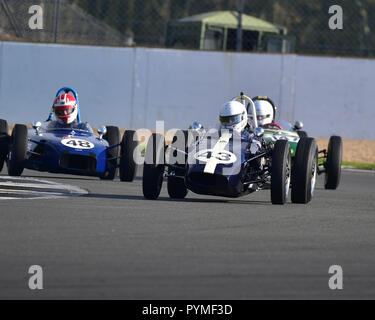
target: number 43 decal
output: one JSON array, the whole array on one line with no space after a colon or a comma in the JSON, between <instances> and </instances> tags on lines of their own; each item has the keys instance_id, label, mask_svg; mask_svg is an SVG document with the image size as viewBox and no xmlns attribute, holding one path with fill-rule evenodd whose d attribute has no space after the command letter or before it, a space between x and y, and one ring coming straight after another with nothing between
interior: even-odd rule
<instances>
[{"instance_id":1,"label":"number 43 decal","mask_svg":"<svg viewBox=\"0 0 375 320\"><path fill-rule=\"evenodd\" d=\"M88 141L84 140L71 138L72 139L64 139L60 142L64 145L71 148L78 149L92 149L94 148L94 144Z\"/></svg>"},{"instance_id":2,"label":"number 43 decal","mask_svg":"<svg viewBox=\"0 0 375 320\"><path fill-rule=\"evenodd\" d=\"M234 163L237 159L235 155L235 154L225 150L219 151L215 153L210 149L206 150L203 150L195 154L195 158L200 161L205 162L212 161L212 160L218 163L227 164Z\"/></svg>"}]
</instances>

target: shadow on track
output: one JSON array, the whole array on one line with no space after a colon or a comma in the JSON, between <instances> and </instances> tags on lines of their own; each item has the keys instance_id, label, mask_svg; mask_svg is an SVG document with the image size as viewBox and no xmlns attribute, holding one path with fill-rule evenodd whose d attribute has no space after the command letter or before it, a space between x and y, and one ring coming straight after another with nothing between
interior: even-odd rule
<instances>
[{"instance_id":1,"label":"shadow on track","mask_svg":"<svg viewBox=\"0 0 375 320\"><path fill-rule=\"evenodd\" d=\"M50 176L44 175L43 176L39 175L23 175L22 177L28 178L43 179L48 179L67 180L95 181L99 182L103 181L104 182L115 182L119 183L121 182L117 177L114 181L106 180L100 180L100 178L96 177L82 176L76 175L78 176L73 176L69 175L65 176L54 176L52 173ZM135 176L134 181L142 181L142 177L136 177ZM128 182L123 182L126 183L130 183Z\"/></svg>"},{"instance_id":2,"label":"shadow on track","mask_svg":"<svg viewBox=\"0 0 375 320\"><path fill-rule=\"evenodd\" d=\"M242 204L265 205L271 205L271 203L267 201L246 200L228 199L200 199L192 198L178 199L174 199L167 197L160 197L156 200L147 200L143 196L129 195L117 195L105 194L92 193L85 195L80 196L86 198L108 199L125 200L137 200L148 201L152 202L152 201L175 202L198 203L221 203Z\"/></svg>"}]
</instances>

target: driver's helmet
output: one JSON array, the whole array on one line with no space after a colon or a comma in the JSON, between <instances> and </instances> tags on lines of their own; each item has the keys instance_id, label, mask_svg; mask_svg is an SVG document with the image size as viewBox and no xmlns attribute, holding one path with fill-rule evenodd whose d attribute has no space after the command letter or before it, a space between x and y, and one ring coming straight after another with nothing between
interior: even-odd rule
<instances>
[{"instance_id":1,"label":"driver's helmet","mask_svg":"<svg viewBox=\"0 0 375 320\"><path fill-rule=\"evenodd\" d=\"M272 123L275 115L274 114L274 110L272 105L269 101L265 100L256 100L254 101L257 117L257 122L259 126L264 126Z\"/></svg>"},{"instance_id":2,"label":"driver's helmet","mask_svg":"<svg viewBox=\"0 0 375 320\"><path fill-rule=\"evenodd\" d=\"M78 114L78 108L76 99L72 94L64 93L56 97L56 98L53 105L53 111L56 117L56 120L61 124L70 124L74 122L77 118Z\"/></svg>"},{"instance_id":3,"label":"driver's helmet","mask_svg":"<svg viewBox=\"0 0 375 320\"><path fill-rule=\"evenodd\" d=\"M202 131L204 128L200 122L196 121L195 120L192 124L192 125L189 126L189 129L196 131Z\"/></svg>"},{"instance_id":4,"label":"driver's helmet","mask_svg":"<svg viewBox=\"0 0 375 320\"><path fill-rule=\"evenodd\" d=\"M221 107L219 120L222 128L228 129L232 129L240 132L246 127L247 123L247 112L245 106L241 103L237 101L229 101Z\"/></svg>"}]
</instances>

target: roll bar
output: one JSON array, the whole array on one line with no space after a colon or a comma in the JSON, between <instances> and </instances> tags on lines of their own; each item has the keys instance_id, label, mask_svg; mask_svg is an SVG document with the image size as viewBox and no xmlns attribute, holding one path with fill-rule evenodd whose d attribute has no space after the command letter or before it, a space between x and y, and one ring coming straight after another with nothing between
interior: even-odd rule
<instances>
[{"instance_id":1,"label":"roll bar","mask_svg":"<svg viewBox=\"0 0 375 320\"><path fill-rule=\"evenodd\" d=\"M253 122L254 128L257 128L258 126L256 111L255 105L252 99L250 98L242 92L241 91L240 95L232 99L232 101L237 101L241 103L246 107L248 114L248 120L250 120L249 113L250 110L252 114L252 118L251 121ZM248 103L246 106L246 101L248 101ZM252 108L251 109L251 110L248 109Z\"/></svg>"}]
</instances>

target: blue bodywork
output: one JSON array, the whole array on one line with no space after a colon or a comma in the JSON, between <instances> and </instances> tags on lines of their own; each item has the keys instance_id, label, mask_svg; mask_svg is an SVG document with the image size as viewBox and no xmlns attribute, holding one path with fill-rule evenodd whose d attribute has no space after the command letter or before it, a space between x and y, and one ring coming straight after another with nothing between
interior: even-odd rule
<instances>
[{"instance_id":1,"label":"blue bodywork","mask_svg":"<svg viewBox=\"0 0 375 320\"><path fill-rule=\"evenodd\" d=\"M102 176L109 168L107 164L107 151L109 146L107 141L100 139L94 133L87 131L60 129L50 130L52 129L41 129L38 134L33 130L29 130L29 134L28 151L24 166L29 169L59 173L81 174L88 175ZM91 149L85 149L69 147L61 143L65 139L77 139L91 143L94 147ZM75 159L78 164L74 165L74 161L68 159ZM67 159L67 163L63 163L63 159ZM87 160L87 166L83 165Z\"/></svg>"},{"instance_id":2,"label":"blue bodywork","mask_svg":"<svg viewBox=\"0 0 375 320\"><path fill-rule=\"evenodd\" d=\"M229 164L218 163L213 172L209 173L205 172L206 164L197 162L192 164L189 162L185 177L186 187L195 193L199 194L229 197L238 197L257 190L252 189L250 184L246 183L248 179L249 167L250 160L252 159L256 160L259 155L265 154L260 147L257 151L257 155L250 153L249 146L253 139L249 135L241 136L241 150L233 150L233 138L231 138L226 148L229 151L236 155L236 162ZM206 146L211 144L211 149L219 140L211 138L209 143L204 140L199 143ZM196 154L196 150L197 146L194 146L194 150L189 150L189 159L192 159L192 155ZM258 163L254 161L255 168L258 168Z\"/></svg>"},{"instance_id":3,"label":"blue bodywork","mask_svg":"<svg viewBox=\"0 0 375 320\"><path fill-rule=\"evenodd\" d=\"M64 87L57 92L57 96L63 93L71 93L76 97L78 108L78 122L71 128L54 127L51 122L47 122L46 125L38 130L33 129L28 131L28 145L26 159L24 163L24 167L32 170L45 171L56 173L64 173L95 176L104 176L107 170L117 166L109 163L107 150L118 146L109 146L107 141L96 136L89 125L81 122L78 95L74 89L69 87ZM51 113L47 121L53 121L53 113ZM82 147L78 143L83 143Z\"/></svg>"}]
</instances>

